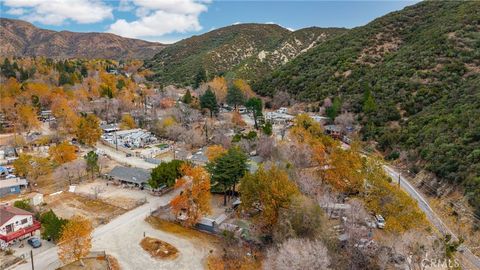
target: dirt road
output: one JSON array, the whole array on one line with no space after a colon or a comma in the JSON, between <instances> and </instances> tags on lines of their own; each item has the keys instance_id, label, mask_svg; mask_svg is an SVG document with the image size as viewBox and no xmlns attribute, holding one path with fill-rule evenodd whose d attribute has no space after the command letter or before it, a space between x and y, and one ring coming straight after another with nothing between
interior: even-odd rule
<instances>
[{"instance_id":1,"label":"dirt road","mask_svg":"<svg viewBox=\"0 0 480 270\"><path fill-rule=\"evenodd\" d=\"M104 250L108 253L114 255L118 260L123 269L196 269L201 268L202 261L205 255L209 251L194 249L188 241L153 229L144 220L152 211L160 206L165 205L176 195L176 192L172 192L161 197L156 197L152 198L145 204L114 219L106 225L101 226L94 230L92 236L93 250ZM167 263L154 260L145 252L140 248L139 243L144 231L150 236L156 237L170 243L178 248L183 255L174 260ZM61 265L57 253L57 247L52 247L34 256L35 269L40 270L44 270L55 269ZM15 268L21 270L31 270L30 260L28 262Z\"/></svg>"}]
</instances>

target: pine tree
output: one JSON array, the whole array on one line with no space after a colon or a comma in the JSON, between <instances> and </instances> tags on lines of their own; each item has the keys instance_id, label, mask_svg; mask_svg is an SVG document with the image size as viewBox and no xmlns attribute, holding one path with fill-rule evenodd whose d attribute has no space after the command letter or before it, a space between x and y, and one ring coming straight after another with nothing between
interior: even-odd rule
<instances>
[{"instance_id":1,"label":"pine tree","mask_svg":"<svg viewBox=\"0 0 480 270\"><path fill-rule=\"evenodd\" d=\"M245 98L243 93L237 86L233 85L229 88L228 87L226 99L227 103L235 108L236 111L238 105L242 105L245 101Z\"/></svg>"},{"instance_id":2,"label":"pine tree","mask_svg":"<svg viewBox=\"0 0 480 270\"><path fill-rule=\"evenodd\" d=\"M213 114L217 114L219 109L215 93L209 88L200 98L200 102L201 108L206 109L208 109L210 112L210 117L213 117Z\"/></svg>"}]
</instances>

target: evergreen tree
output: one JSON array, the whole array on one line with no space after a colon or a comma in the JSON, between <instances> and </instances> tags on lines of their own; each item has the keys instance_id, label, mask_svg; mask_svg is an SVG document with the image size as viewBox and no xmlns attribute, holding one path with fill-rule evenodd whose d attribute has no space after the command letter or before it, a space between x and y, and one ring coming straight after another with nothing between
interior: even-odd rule
<instances>
[{"instance_id":1,"label":"evergreen tree","mask_svg":"<svg viewBox=\"0 0 480 270\"><path fill-rule=\"evenodd\" d=\"M192 97L190 91L191 90L187 90L187 91L183 97L182 101L186 104L190 104L192 101Z\"/></svg>"},{"instance_id":2,"label":"evergreen tree","mask_svg":"<svg viewBox=\"0 0 480 270\"><path fill-rule=\"evenodd\" d=\"M364 95L363 112L367 114L368 114L372 113L376 111L376 105L375 100L369 89L368 88Z\"/></svg>"},{"instance_id":3,"label":"evergreen tree","mask_svg":"<svg viewBox=\"0 0 480 270\"><path fill-rule=\"evenodd\" d=\"M151 178L148 183L153 188L159 188L163 184L168 187L172 187L175 183L176 179L180 178L182 176L180 168L184 161L178 160L173 160L169 162L164 162L160 163L157 167L152 170L151 174Z\"/></svg>"},{"instance_id":4,"label":"evergreen tree","mask_svg":"<svg viewBox=\"0 0 480 270\"><path fill-rule=\"evenodd\" d=\"M232 147L226 153L207 164L207 169L211 174L213 183L217 183L223 187L224 199L224 205L226 205L227 197L227 192L230 188L231 194L235 194L235 186L239 181L245 174L247 170L247 156L240 148L236 147Z\"/></svg>"},{"instance_id":5,"label":"evergreen tree","mask_svg":"<svg viewBox=\"0 0 480 270\"><path fill-rule=\"evenodd\" d=\"M208 109L210 112L210 117L213 117L213 114L217 114L219 109L215 93L209 88L208 88L206 92L200 97L200 102L201 108Z\"/></svg>"},{"instance_id":6,"label":"evergreen tree","mask_svg":"<svg viewBox=\"0 0 480 270\"><path fill-rule=\"evenodd\" d=\"M259 129L258 121L259 119L262 115L263 104L261 99L256 97L252 97L247 101L245 105L247 108L247 109L251 111L253 116L255 125L255 129Z\"/></svg>"},{"instance_id":7,"label":"evergreen tree","mask_svg":"<svg viewBox=\"0 0 480 270\"><path fill-rule=\"evenodd\" d=\"M40 220L42 224L43 229L41 234L43 239L51 240L55 242L59 240L60 237L62 232L62 228L68 221L68 220L60 218L50 209L50 211L44 213L40 216Z\"/></svg>"},{"instance_id":8,"label":"evergreen tree","mask_svg":"<svg viewBox=\"0 0 480 270\"><path fill-rule=\"evenodd\" d=\"M227 103L235 108L236 111L238 105L240 105L244 104L245 100L244 94L243 93L237 86L233 85L232 86L228 88L227 93L226 99Z\"/></svg>"},{"instance_id":9,"label":"evergreen tree","mask_svg":"<svg viewBox=\"0 0 480 270\"><path fill-rule=\"evenodd\" d=\"M87 168L86 168L88 172L92 173L91 174L92 180L94 175L99 169L98 162L98 156L94 151L90 151L84 157L84 158L86 161Z\"/></svg>"},{"instance_id":10,"label":"evergreen tree","mask_svg":"<svg viewBox=\"0 0 480 270\"><path fill-rule=\"evenodd\" d=\"M331 106L327 108L326 109L326 113L328 117L332 120L333 120L336 118L340 111L341 107L341 101L339 97L335 97L333 102Z\"/></svg>"},{"instance_id":11,"label":"evergreen tree","mask_svg":"<svg viewBox=\"0 0 480 270\"><path fill-rule=\"evenodd\" d=\"M206 82L207 78L206 72L204 68L202 66L198 71L197 75L196 75L194 83L194 87L195 89L199 87L203 82Z\"/></svg>"}]
</instances>

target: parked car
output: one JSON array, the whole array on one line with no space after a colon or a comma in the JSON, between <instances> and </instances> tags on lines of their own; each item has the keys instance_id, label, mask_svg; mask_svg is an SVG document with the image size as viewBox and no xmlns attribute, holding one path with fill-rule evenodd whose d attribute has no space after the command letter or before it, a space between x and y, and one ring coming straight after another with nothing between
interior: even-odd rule
<instances>
[{"instance_id":1,"label":"parked car","mask_svg":"<svg viewBox=\"0 0 480 270\"><path fill-rule=\"evenodd\" d=\"M128 153L127 152L126 157L132 157L132 154L130 153Z\"/></svg>"},{"instance_id":2,"label":"parked car","mask_svg":"<svg viewBox=\"0 0 480 270\"><path fill-rule=\"evenodd\" d=\"M382 229L385 227L385 220L381 215L377 215L375 216L375 220L377 227L377 228Z\"/></svg>"},{"instance_id":3,"label":"parked car","mask_svg":"<svg viewBox=\"0 0 480 270\"><path fill-rule=\"evenodd\" d=\"M31 238L27 240L28 244L34 248L38 248L42 246L42 245L41 241L37 238L33 237L35 238Z\"/></svg>"}]
</instances>

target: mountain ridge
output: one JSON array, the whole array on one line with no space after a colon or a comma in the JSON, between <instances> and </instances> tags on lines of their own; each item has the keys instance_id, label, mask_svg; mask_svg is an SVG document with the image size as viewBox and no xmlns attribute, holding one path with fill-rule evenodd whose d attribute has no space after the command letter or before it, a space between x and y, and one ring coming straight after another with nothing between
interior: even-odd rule
<instances>
[{"instance_id":1,"label":"mountain ridge","mask_svg":"<svg viewBox=\"0 0 480 270\"><path fill-rule=\"evenodd\" d=\"M312 27L295 31L291 31L276 24L263 24L250 23L227 26L200 35L196 35L173 44L146 62L146 67L150 69L155 73L152 79L167 84L174 84L187 85L192 84L194 76L199 68L203 68L211 75L223 75L250 80L275 68L294 58L304 50L312 46L313 41L319 41L318 37L322 36L322 41L328 37L333 36L347 30L340 28L322 28ZM280 45L288 43L293 50L282 51ZM293 43L288 40L293 37L301 42ZM267 61L262 61L262 55L266 57Z\"/></svg>"},{"instance_id":2,"label":"mountain ridge","mask_svg":"<svg viewBox=\"0 0 480 270\"><path fill-rule=\"evenodd\" d=\"M39 28L28 22L16 19L0 18L0 50L4 56L43 56L53 58L85 58L92 59L96 58L109 59L143 59L152 57L154 54L163 49L166 45L159 43L122 37L111 33L88 32L56 31ZM92 48L91 44L96 44L95 48Z\"/></svg>"}]
</instances>

